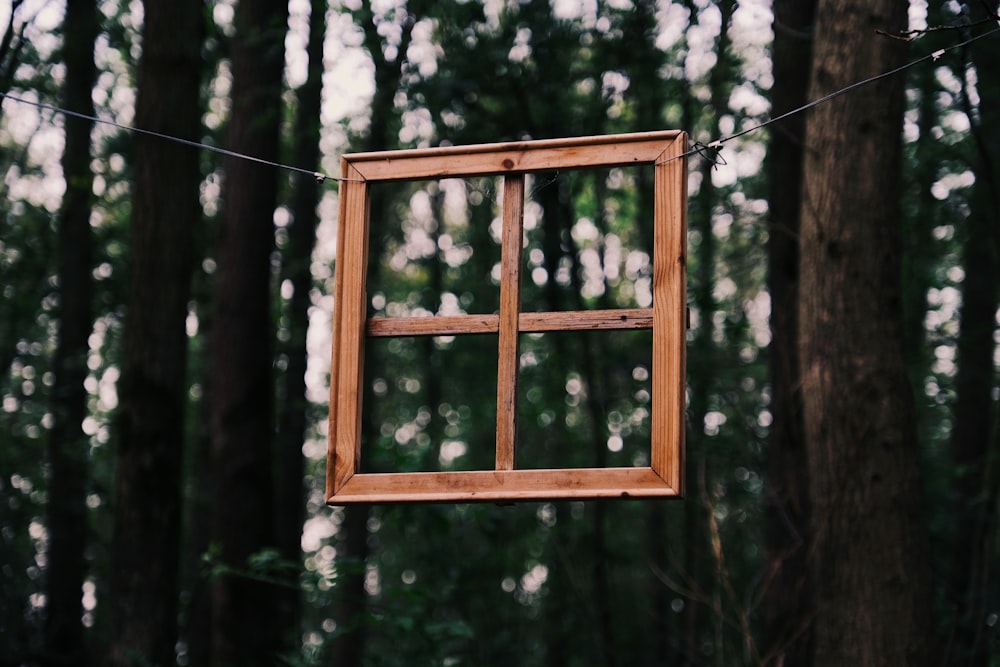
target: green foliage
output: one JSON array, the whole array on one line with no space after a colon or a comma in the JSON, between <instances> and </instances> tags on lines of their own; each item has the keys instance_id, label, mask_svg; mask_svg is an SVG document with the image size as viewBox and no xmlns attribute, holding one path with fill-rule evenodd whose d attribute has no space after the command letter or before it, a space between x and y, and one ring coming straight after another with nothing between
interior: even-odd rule
<instances>
[{"instance_id":1,"label":"green foliage","mask_svg":"<svg viewBox=\"0 0 1000 667\"><path fill-rule=\"evenodd\" d=\"M300 580L301 564L297 561L291 561L282 557L276 549L266 548L251 554L244 564L232 564L225 562L219 544L211 544L202 557L202 575L205 580L210 581L225 576L239 577L280 587L298 589L304 585Z\"/></svg>"}]
</instances>

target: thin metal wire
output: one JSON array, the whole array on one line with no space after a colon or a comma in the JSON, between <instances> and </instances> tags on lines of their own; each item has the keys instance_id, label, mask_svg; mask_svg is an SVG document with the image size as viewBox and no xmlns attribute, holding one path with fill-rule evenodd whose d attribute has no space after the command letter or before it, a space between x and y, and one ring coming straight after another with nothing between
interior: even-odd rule
<instances>
[{"instance_id":1,"label":"thin metal wire","mask_svg":"<svg viewBox=\"0 0 1000 667\"><path fill-rule=\"evenodd\" d=\"M664 164L677 159L698 155L713 162L717 166L722 158L719 154L723 144L732 140L763 128L769 125L806 111L856 89L895 75L927 60L936 61L948 51L966 46L978 40L994 34L1000 32L999 27L974 37L938 50L896 68L850 85L770 119L763 121L756 125L733 134L718 139L708 144L695 142L692 148L684 153L667 158L655 164ZM724 159L720 164L725 164Z\"/></svg>"},{"instance_id":2,"label":"thin metal wire","mask_svg":"<svg viewBox=\"0 0 1000 667\"><path fill-rule=\"evenodd\" d=\"M321 183L326 180L349 181L359 181L359 179L334 178L318 171L313 171L269 160L166 134L142 128L122 124L115 121L70 110L54 105L27 99L0 91L0 97L16 102L61 114L113 127L128 132L154 137L159 139L213 152L227 156L311 176Z\"/></svg>"},{"instance_id":3,"label":"thin metal wire","mask_svg":"<svg viewBox=\"0 0 1000 667\"><path fill-rule=\"evenodd\" d=\"M948 51L964 47L978 40L1000 32L999 27L974 37L938 50L896 68L850 85L794 109L733 134L718 139L707 144L695 142L692 148L681 154L669 157L655 164L663 164L678 159L698 155L717 164L726 164L720 153L723 144L810 109L856 89L895 75L927 60L936 61ZM39 108L109 126L128 132L141 134L232 157L311 176L321 183L327 180L335 180L339 182L365 182L364 180L329 176L319 171L313 171L289 165L146 129L122 124L115 121L73 111L54 105L27 99L0 91L0 97Z\"/></svg>"}]
</instances>

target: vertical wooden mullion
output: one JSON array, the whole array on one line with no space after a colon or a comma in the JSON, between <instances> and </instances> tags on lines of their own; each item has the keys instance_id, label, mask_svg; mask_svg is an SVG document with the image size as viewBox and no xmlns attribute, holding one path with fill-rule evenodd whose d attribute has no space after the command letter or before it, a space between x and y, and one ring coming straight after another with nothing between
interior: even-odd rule
<instances>
[{"instance_id":1,"label":"vertical wooden mullion","mask_svg":"<svg viewBox=\"0 0 1000 667\"><path fill-rule=\"evenodd\" d=\"M520 272L522 249L524 194L524 175L507 175L504 180L503 211L503 227L501 241L501 269L498 356L496 447L496 470L514 470L517 431L517 382L519 366L519 339L518 324L520 309Z\"/></svg>"}]
</instances>

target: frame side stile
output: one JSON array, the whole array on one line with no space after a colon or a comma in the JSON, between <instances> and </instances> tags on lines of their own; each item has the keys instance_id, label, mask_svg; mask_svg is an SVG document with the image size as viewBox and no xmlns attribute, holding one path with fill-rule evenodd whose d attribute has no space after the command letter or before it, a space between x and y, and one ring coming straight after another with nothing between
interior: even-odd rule
<instances>
[{"instance_id":1,"label":"frame side stile","mask_svg":"<svg viewBox=\"0 0 1000 667\"><path fill-rule=\"evenodd\" d=\"M667 434L673 411L665 408L665 398L670 390L665 380L669 341L667 337L670 303L664 296L664 285L668 284L667 269L668 256L666 228L669 217L666 202L667 186L664 165L658 163L668 151L664 150L654 167L654 218L653 263L653 293L652 398L650 466L669 485L671 478L668 468L669 462Z\"/></svg>"},{"instance_id":2,"label":"frame side stile","mask_svg":"<svg viewBox=\"0 0 1000 667\"><path fill-rule=\"evenodd\" d=\"M687 299L687 251L688 227L687 223L688 207L688 157L679 157L676 176L679 193L675 195L678 201L679 209L678 251L680 269L677 286L679 314L678 365L676 380L680 398L678 402L678 418L680 422L677 434L677 463L678 475L674 486L680 498L685 495L686 443L686 375L688 314ZM688 152L688 135L682 131L674 142L677 146L677 155L682 156Z\"/></svg>"},{"instance_id":3,"label":"frame side stile","mask_svg":"<svg viewBox=\"0 0 1000 667\"><path fill-rule=\"evenodd\" d=\"M336 417L330 436L335 453L333 463L332 495L336 494L359 469L361 394L358 389L363 384L363 366L365 311L365 284L368 226L368 185L349 161L344 158L342 173L347 180L342 181L340 195L340 226L338 230L337 303L338 313L335 326L334 355L336 376L331 376L331 385L336 387L335 405L330 410Z\"/></svg>"},{"instance_id":4,"label":"frame side stile","mask_svg":"<svg viewBox=\"0 0 1000 667\"><path fill-rule=\"evenodd\" d=\"M370 243L371 191L367 181L361 194L363 210L361 218L360 271L358 275L360 279L360 301L357 312L359 324L357 354L358 362L356 382L358 388L355 418L353 471L353 475L359 472L361 468L362 413L364 390L364 376L366 344L367 339L366 334L369 301L367 289L368 268Z\"/></svg>"},{"instance_id":5,"label":"frame side stile","mask_svg":"<svg viewBox=\"0 0 1000 667\"><path fill-rule=\"evenodd\" d=\"M332 324L330 383L328 418L328 438L326 476L326 496L328 503L338 489L334 472L336 468L338 455L336 444L339 419L337 407L338 395L338 373L339 369L338 352L340 347L341 329L340 309L342 308L343 291L342 266L338 252L335 262L333 315ZM344 246L346 200L344 187L338 191L338 214L337 251ZM347 158L341 158L341 174L347 173L348 168Z\"/></svg>"},{"instance_id":6,"label":"frame side stile","mask_svg":"<svg viewBox=\"0 0 1000 667\"><path fill-rule=\"evenodd\" d=\"M683 494L686 390L685 373L686 338L686 224L687 162L683 155L686 150L686 134L682 133L668 145L655 163L655 214L654 269L653 421L651 451L651 465L670 487Z\"/></svg>"}]
</instances>

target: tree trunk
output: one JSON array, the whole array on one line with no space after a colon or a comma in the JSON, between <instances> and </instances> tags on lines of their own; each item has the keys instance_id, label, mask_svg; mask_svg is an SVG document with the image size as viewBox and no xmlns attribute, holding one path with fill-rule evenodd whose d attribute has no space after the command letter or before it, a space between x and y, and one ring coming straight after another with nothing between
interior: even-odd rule
<instances>
[{"instance_id":1,"label":"tree trunk","mask_svg":"<svg viewBox=\"0 0 1000 667\"><path fill-rule=\"evenodd\" d=\"M186 398L187 310L191 284L193 229L202 214L199 201L199 153L192 148L142 135L135 136L135 161L129 292L119 395L115 520L111 597L114 633L109 656L110 665L133 665L139 655L152 664L174 664L177 640L178 578L182 497L181 484ZM161 1L145 3L136 123L138 127L192 141L199 140L202 20L204 14L196 4L177 5Z\"/></svg>"},{"instance_id":2,"label":"tree trunk","mask_svg":"<svg viewBox=\"0 0 1000 667\"><path fill-rule=\"evenodd\" d=\"M92 258L90 223L93 176L90 167L92 121L65 116L65 149L61 160L66 189L58 219L57 246L60 307L59 339L53 362L52 416L53 424L48 445L49 466L47 524L49 540L46 591L47 596L45 638L48 665L79 665L91 662L85 651L82 621L82 589L87 569L85 553L88 533L88 514L86 500L89 477L89 439L80 426L87 414L87 392L83 386L88 373L89 338L93 325L91 272ZM97 77L93 54L100 28L95 0L73 0L66 4L65 25L73 28L65 32L64 57L66 72L63 105L69 110L91 116L95 113L91 93Z\"/></svg>"},{"instance_id":3,"label":"tree trunk","mask_svg":"<svg viewBox=\"0 0 1000 667\"><path fill-rule=\"evenodd\" d=\"M723 620L718 596L723 583L715 576L708 530L712 499L708 497L712 474L710 462L706 453L711 447L704 428L717 373L718 355L712 336L713 316L719 306L714 294L716 265L719 253L718 241L713 232L712 220L720 195L712 180L713 164L708 160L697 160L692 167L700 172L700 184L689 208L689 229L699 240L692 248L690 280L691 309L698 319L688 350L689 421L686 438L686 498L684 506L684 578L697 596L686 598L682 613L682 665L718 664L725 652L718 631ZM731 63L729 29L735 4L732 0L724 0L718 4L721 17L721 27L715 50L718 60L709 77L710 107L705 113L711 120L710 128L713 135L718 134L718 122L728 111L729 94L732 83L725 72ZM684 127L693 137L696 121L702 112L696 99L688 93L684 102L685 110ZM710 627L713 631L716 646L710 659L702 648ZM687 2L692 18L698 11L693 2Z\"/></svg>"},{"instance_id":4,"label":"tree trunk","mask_svg":"<svg viewBox=\"0 0 1000 667\"><path fill-rule=\"evenodd\" d=\"M954 529L953 556L950 577L950 601L955 611L956 627L949 648L949 658L962 665L988 665L991 651L984 633L990 593L996 590L996 578L990 563L994 557L996 490L991 491L988 473L991 444L995 448L998 440L991 432L995 409L992 394L995 384L994 364L996 320L1000 279L1000 193L1000 134L995 126L1000 119L1000 85L985 73L1000 54L996 40L983 40L970 52L973 60L968 64L980 73L976 89L979 96L978 115L967 109L977 150L974 164L975 184L964 231L961 322L957 345L957 363L951 453L955 471L952 507ZM986 5L970 4L972 22L986 18Z\"/></svg>"},{"instance_id":5,"label":"tree trunk","mask_svg":"<svg viewBox=\"0 0 1000 667\"><path fill-rule=\"evenodd\" d=\"M275 586L248 574L253 556L275 548L272 439L274 434L272 361L273 357L271 309L271 255L274 249L273 213L276 207L278 173L274 167L232 157L225 159L225 191L214 296L214 312L210 344L211 394L209 401L214 494L212 539L222 571L213 582L212 607L212 663L218 665L273 665L284 646L278 632ZM237 4L232 52L232 112L227 133L229 150L271 161L277 161L282 109L284 39L287 28L287 4L261 0L242 0ZM270 561L264 558L253 561L260 566Z\"/></svg>"},{"instance_id":6,"label":"tree trunk","mask_svg":"<svg viewBox=\"0 0 1000 667\"><path fill-rule=\"evenodd\" d=\"M0 39L0 92L8 93L14 80L15 72L21 60L21 52L27 43L23 35L23 28L19 29L16 26L15 17L20 15L25 0L11 0L9 11L9 19ZM0 107L0 119L3 115L3 109Z\"/></svg>"},{"instance_id":7,"label":"tree trunk","mask_svg":"<svg viewBox=\"0 0 1000 667\"><path fill-rule=\"evenodd\" d=\"M637 131L651 131L663 128L662 111L669 101L680 94L682 84L677 81L664 81L661 68L671 59L654 44L659 33L656 15L656 3L652 0L637 0L624 23L624 34L642 37L640 46L627 39L620 42L621 52L614 54L624 63L632 63L626 73L632 83L629 91L634 111L634 121L629 129ZM645 664L663 664L677 655L680 635L677 618L670 605L676 594L660 581L657 572L668 572L670 559L671 517L682 508L654 502L646 504L645 531L646 552L650 561L647 608L649 632L643 637L640 658ZM638 200L635 218L639 229L640 249L652 255L653 239L653 179L648 170L639 170L635 176Z\"/></svg>"},{"instance_id":8,"label":"tree trunk","mask_svg":"<svg viewBox=\"0 0 1000 667\"><path fill-rule=\"evenodd\" d=\"M797 302L804 115L798 114L775 126L769 147L770 223L768 239L768 285L771 301L769 362L772 394L770 409L773 418L768 441L767 545L770 569L764 602L763 650L792 665L806 664L809 658L810 588L807 581L808 526L809 518L806 460L799 375ZM774 0L772 116L777 116L803 105L807 99L815 0Z\"/></svg>"},{"instance_id":9,"label":"tree trunk","mask_svg":"<svg viewBox=\"0 0 1000 667\"><path fill-rule=\"evenodd\" d=\"M816 598L814 665L932 665L933 659L925 512L922 503L913 405L902 354L899 209L904 78L897 75L817 107L807 118L800 258L800 352L809 485L813 527L812 572ZM875 28L891 29L906 25L906 5L892 0L819 0L809 99L817 98L855 82L902 65L906 56L905 44L873 35Z\"/></svg>"},{"instance_id":10,"label":"tree trunk","mask_svg":"<svg viewBox=\"0 0 1000 667\"><path fill-rule=\"evenodd\" d=\"M343 567L335 592L334 619L342 631L329 643L328 652L333 666L361 665L367 639L365 573L369 553L367 525L370 507L366 505L344 507L344 516L338 536L337 560ZM365 34L364 45L375 65L375 89L371 105L371 120L368 136L359 142L358 151L386 150L397 144L397 124L399 113L394 104L394 97L399 88L406 51L411 39L413 20L404 24L395 60L386 60L371 3L366 0L356 14L355 22ZM370 219L373 227L370 237L374 241L383 237L377 226L386 220L389 202L378 197L370 203ZM379 432L372 413L373 395L368 385L365 389L362 411L363 433L373 434ZM376 284L380 268L376 261L369 266L368 283ZM365 363L369 368L378 366L375 350L367 350ZM368 251L372 257L380 256L382 249L373 244ZM363 451L371 444L366 439L362 444ZM363 457L361 466L367 465Z\"/></svg>"},{"instance_id":11,"label":"tree trunk","mask_svg":"<svg viewBox=\"0 0 1000 667\"><path fill-rule=\"evenodd\" d=\"M284 257L283 277L291 283L293 290L287 308L287 324L290 334L286 347L287 367L284 376L284 407L279 414L277 434L277 459L279 474L276 492L275 529L279 551L284 561L301 563L301 544L305 497L303 478L305 473L302 446L308 424L309 406L306 397L307 337L312 286L311 258L315 244L319 185L314 178L299 174L295 179L291 205L292 219L289 230L289 247ZM295 123L294 165L308 169L319 169L322 77L324 72L323 53L327 0L312 0L309 28L307 81L297 91L298 102ZM299 633L301 613L301 597L298 590L289 589L280 593L281 619L287 633Z\"/></svg>"}]
</instances>

